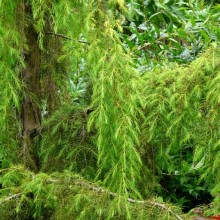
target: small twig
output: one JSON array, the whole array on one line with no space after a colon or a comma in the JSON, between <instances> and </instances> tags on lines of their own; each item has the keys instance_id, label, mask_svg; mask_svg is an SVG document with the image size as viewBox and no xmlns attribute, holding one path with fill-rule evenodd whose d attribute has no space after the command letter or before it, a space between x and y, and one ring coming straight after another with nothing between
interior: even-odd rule
<instances>
[{"instance_id":1,"label":"small twig","mask_svg":"<svg viewBox=\"0 0 220 220\"><path fill-rule=\"evenodd\" d=\"M51 32L47 32L44 34L49 34L57 36L68 40L72 40L72 39L62 34L58 33ZM78 40L79 43L90 44L89 42L81 40Z\"/></svg>"},{"instance_id":2,"label":"small twig","mask_svg":"<svg viewBox=\"0 0 220 220\"><path fill-rule=\"evenodd\" d=\"M15 169L15 170L20 168L14 167L10 167L8 168L0 169L0 173L4 173L3 172Z\"/></svg>"},{"instance_id":3,"label":"small twig","mask_svg":"<svg viewBox=\"0 0 220 220\"><path fill-rule=\"evenodd\" d=\"M0 205L2 205L4 203L9 201L13 199L19 198L22 194L23 193L18 193L13 195L12 195L6 198L1 201L0 200Z\"/></svg>"},{"instance_id":4,"label":"small twig","mask_svg":"<svg viewBox=\"0 0 220 220\"><path fill-rule=\"evenodd\" d=\"M7 171L11 169L12 168L4 168L6 169L1 169L0 172L1 173L5 171Z\"/></svg>"},{"instance_id":5,"label":"small twig","mask_svg":"<svg viewBox=\"0 0 220 220\"><path fill-rule=\"evenodd\" d=\"M174 174L170 173L171 174L167 173L161 173L162 175L171 176L179 176L183 174L180 173L172 173Z\"/></svg>"},{"instance_id":6,"label":"small twig","mask_svg":"<svg viewBox=\"0 0 220 220\"><path fill-rule=\"evenodd\" d=\"M140 50L145 49L149 46L151 45L151 43L147 43L145 44L139 48L136 49L136 51Z\"/></svg>"},{"instance_id":7,"label":"small twig","mask_svg":"<svg viewBox=\"0 0 220 220\"><path fill-rule=\"evenodd\" d=\"M167 207L163 204L156 202L148 202L152 205L154 205L166 210L171 213L176 217L176 219L180 220L184 220L172 210L168 207Z\"/></svg>"},{"instance_id":8,"label":"small twig","mask_svg":"<svg viewBox=\"0 0 220 220\"><path fill-rule=\"evenodd\" d=\"M82 43L90 45L90 43L86 41L80 40L77 41L80 43Z\"/></svg>"},{"instance_id":9,"label":"small twig","mask_svg":"<svg viewBox=\"0 0 220 220\"><path fill-rule=\"evenodd\" d=\"M65 39L72 40L72 39L62 34L58 33L51 32L47 32L44 34L49 34L57 36Z\"/></svg>"}]
</instances>

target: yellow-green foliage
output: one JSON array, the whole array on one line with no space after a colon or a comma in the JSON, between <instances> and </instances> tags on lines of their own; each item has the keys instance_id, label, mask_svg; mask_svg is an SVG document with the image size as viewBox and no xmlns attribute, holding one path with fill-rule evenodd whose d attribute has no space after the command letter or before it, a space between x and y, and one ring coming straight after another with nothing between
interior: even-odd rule
<instances>
[{"instance_id":1,"label":"yellow-green foliage","mask_svg":"<svg viewBox=\"0 0 220 220\"><path fill-rule=\"evenodd\" d=\"M95 12L97 21L94 24L95 28L95 32L91 32L94 39L90 38L91 44L88 53L87 61L91 68L91 81L93 86L92 103L90 108L93 109L88 124L88 128L91 129L91 125L94 125L97 135L98 161L98 171L97 178L104 180L104 184L114 191L120 194L127 195L139 196L137 185L138 180L140 177L141 159L137 150L139 143L139 135L138 112L142 98L141 87L142 80L139 76L138 72L133 68L131 59L123 50L115 30L115 24L114 19L106 9L104 3L98 6ZM105 29L103 33L103 24ZM118 200L120 204L124 203Z\"/></svg>"},{"instance_id":2,"label":"yellow-green foliage","mask_svg":"<svg viewBox=\"0 0 220 220\"><path fill-rule=\"evenodd\" d=\"M20 96L22 95L21 88L21 82L19 79L19 73L24 66L23 60L21 56L22 52L21 41L21 36L19 32L19 28L20 27L16 26L17 12L16 7L17 1L12 1L8 2L4 1L0 1L0 66L0 100L1 98L0 107L0 126L1 130L0 139L0 158L6 155L3 149L7 149L8 152L13 152L11 159L14 157L17 152L17 140L19 137L20 126L18 121L16 117L16 111L20 109ZM10 138L13 136L15 138Z\"/></svg>"}]
</instances>

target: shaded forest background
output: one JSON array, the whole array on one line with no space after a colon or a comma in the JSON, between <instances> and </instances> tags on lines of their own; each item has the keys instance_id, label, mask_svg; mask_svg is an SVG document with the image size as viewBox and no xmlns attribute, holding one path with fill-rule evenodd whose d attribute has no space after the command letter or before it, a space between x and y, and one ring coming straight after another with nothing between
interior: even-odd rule
<instances>
[{"instance_id":1,"label":"shaded forest background","mask_svg":"<svg viewBox=\"0 0 220 220\"><path fill-rule=\"evenodd\" d=\"M0 135L0 215L2 220L19 219L165 219L189 219L193 216L212 216L220 213L220 174L219 170L220 152L220 114L219 110L220 100L220 5L218 1L176 0L152 1L97 0L93 1L81 0L69 1L55 0L1 0L0 5ZM202 211L195 213L195 207L200 207Z\"/></svg>"}]
</instances>

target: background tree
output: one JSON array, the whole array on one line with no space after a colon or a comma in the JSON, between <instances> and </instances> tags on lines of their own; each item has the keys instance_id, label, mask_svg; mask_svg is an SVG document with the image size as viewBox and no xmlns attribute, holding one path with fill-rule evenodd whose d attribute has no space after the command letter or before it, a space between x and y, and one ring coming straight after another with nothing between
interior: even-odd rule
<instances>
[{"instance_id":1,"label":"background tree","mask_svg":"<svg viewBox=\"0 0 220 220\"><path fill-rule=\"evenodd\" d=\"M124 32L121 36L124 41L126 49L130 51L139 71L144 72L151 69L156 66L161 66L165 62L170 62L187 63L192 61L201 51L209 46L211 42L219 39L219 6L214 4L213 2L207 2L194 0L192 1L177 1L173 0L161 1L134 1L130 0L128 6L127 21L125 27Z\"/></svg>"}]
</instances>

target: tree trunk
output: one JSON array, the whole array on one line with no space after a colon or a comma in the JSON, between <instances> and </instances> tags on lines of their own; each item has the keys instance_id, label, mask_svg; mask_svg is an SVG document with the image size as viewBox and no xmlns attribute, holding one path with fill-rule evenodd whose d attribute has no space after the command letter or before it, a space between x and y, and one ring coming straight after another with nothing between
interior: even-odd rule
<instances>
[{"instance_id":1,"label":"tree trunk","mask_svg":"<svg viewBox=\"0 0 220 220\"><path fill-rule=\"evenodd\" d=\"M25 68L22 74L22 79L25 93L22 105L22 114L21 118L23 126L22 154L25 165L32 170L37 171L39 168L39 164L38 151L37 147L34 143L34 139L37 134L41 123L40 116L40 110L38 106L40 98L40 51L38 43L38 35L34 28L33 21L29 19L29 25L24 29L25 34L26 42L28 49L24 51ZM25 12L28 17L32 17L32 12L31 7L25 5Z\"/></svg>"}]
</instances>

